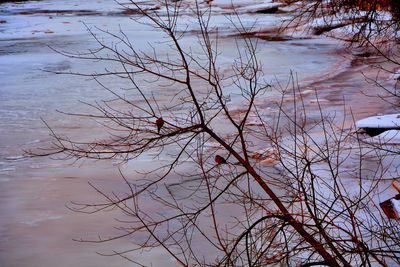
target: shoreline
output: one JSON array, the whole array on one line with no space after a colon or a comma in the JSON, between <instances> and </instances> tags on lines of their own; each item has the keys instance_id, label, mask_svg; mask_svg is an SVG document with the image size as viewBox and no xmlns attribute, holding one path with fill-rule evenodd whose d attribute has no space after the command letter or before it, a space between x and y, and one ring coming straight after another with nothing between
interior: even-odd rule
<instances>
[{"instance_id":1,"label":"shoreline","mask_svg":"<svg viewBox=\"0 0 400 267\"><path fill-rule=\"evenodd\" d=\"M118 264L122 266L130 266L129 262L117 257L103 257L96 255L96 251L104 252L128 247L131 241L127 238L110 244L96 245L72 241L71 238L96 238L98 233L105 235L111 235L115 225L114 214L104 213L89 216L71 212L63 206L71 200L85 202L99 201L99 197L86 182L91 181L104 187L119 190L125 185L112 161L106 164L102 161L94 162L84 161L71 165L67 162L59 161L49 165L50 158L45 160L37 158L27 163L22 159L11 162L12 157L6 158L5 163L9 165L15 164L15 168L8 174L3 174L1 191L0 206L3 211L3 221L0 225L0 250L4 252L0 258L2 263L7 266L12 265L54 266L54 264L69 265L82 264L88 266L108 266ZM329 69L329 73L305 79L299 79L300 91L311 90L317 90L320 98L330 100L321 104L329 111L334 111L343 106L340 96L348 91L349 95L347 104L353 104L358 116L371 115L390 109L386 105L377 103L378 99L370 99L363 104L358 103L364 99L357 86L357 82L366 91L373 92L377 87L362 83L363 78L360 72L369 68L364 59L358 58L351 54L347 55L352 56L343 63L339 58ZM162 252L156 249L153 253L137 256L149 261L154 261L155 266L159 260L163 266ZM260 96L256 101L266 106L275 106L274 98ZM309 102L315 97L312 93L303 96L310 108L315 106ZM58 38L57 32L53 35L41 32L31 38L44 36ZM72 24L64 24L65 17L60 20L64 28ZM11 139L16 139L16 133L12 132ZM29 138L33 137L39 131L35 130ZM289 106L292 102L288 101L283 104ZM58 61L54 60L54 66L58 66ZM133 174L129 174L130 178L136 178ZM342 51L339 46L336 51ZM49 94L56 91L49 90ZM140 161L133 164L140 165ZM314 111L310 116L316 115ZM346 56L348 52L342 52ZM146 164L152 164L150 160ZM375 72L370 70L371 75Z\"/></svg>"},{"instance_id":2,"label":"shoreline","mask_svg":"<svg viewBox=\"0 0 400 267\"><path fill-rule=\"evenodd\" d=\"M382 61L383 57L378 55L368 57L364 57L357 54L357 49L348 47L343 43L343 47L336 50L341 52L338 56L338 60L330 67L328 72L324 74L302 79L299 76L298 83L298 90L296 93L302 93L303 100L310 101L315 98L314 92L318 93L318 98L323 100L320 104L329 110L338 106L351 107L355 120L385 112L393 113L389 111L395 108L391 105L380 98L388 94L376 85L372 83L374 79L387 88L392 88L395 82L391 76L392 74L387 72L383 72L375 65ZM382 65L391 70L396 69L396 65L384 61ZM289 102L291 97L293 97L291 91L287 95ZM262 100L263 101L268 101L268 97ZM368 82L367 79L373 79Z\"/></svg>"}]
</instances>

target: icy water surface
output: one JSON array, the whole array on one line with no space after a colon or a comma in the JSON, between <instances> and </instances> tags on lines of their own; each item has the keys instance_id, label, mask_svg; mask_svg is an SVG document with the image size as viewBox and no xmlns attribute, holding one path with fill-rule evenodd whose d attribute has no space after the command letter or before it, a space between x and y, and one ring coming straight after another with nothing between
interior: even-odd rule
<instances>
[{"instance_id":1,"label":"icy water surface","mask_svg":"<svg viewBox=\"0 0 400 267\"><path fill-rule=\"evenodd\" d=\"M88 179L108 188L120 189L121 185L118 172L113 162L78 162L70 166L71 162L57 161L46 158L24 158L23 150L40 147L48 142L48 130L40 119L42 118L65 134L76 134L76 129L82 135L92 135L96 128L78 119L62 115L56 110L80 112L88 110L80 101L92 103L97 100L110 98L109 94L103 90L92 80L82 77L55 74L50 71L73 71L90 73L97 70L99 65L67 58L53 51L50 47L66 51L86 51L96 45L83 24L89 27L97 26L110 31L118 31L120 26L138 48L148 49L147 43L154 43L161 38L149 28L133 22L114 1L59 1L55 0L0 4L0 93L0 266L119 266L130 265L121 258L97 256L96 251L104 252L129 246L131 240L125 239L107 244L87 244L71 241L75 239L95 237L98 232L112 235L113 231L113 213L89 216L74 213L65 208L64 204L73 199L82 202L96 200L96 196L87 184ZM309 80L329 74L329 70L335 66L348 64L340 55L340 48L336 42L326 39L294 39L286 41L268 41L258 40L259 56L263 64L266 79L271 81L287 79L291 70L297 73L300 80ZM211 21L220 28L221 66L228 69L236 53L236 43L230 33L232 29L224 15L224 8ZM268 15L243 13L242 22L246 25L251 25L258 19L257 25L270 26L277 21L276 17ZM143 262L153 262L154 266L163 266L172 260L156 249L150 256L138 255ZM183 45L187 47L196 43L196 31L182 40ZM195 20L185 11L187 30L196 29ZM132 165L151 164L144 159Z\"/></svg>"}]
</instances>

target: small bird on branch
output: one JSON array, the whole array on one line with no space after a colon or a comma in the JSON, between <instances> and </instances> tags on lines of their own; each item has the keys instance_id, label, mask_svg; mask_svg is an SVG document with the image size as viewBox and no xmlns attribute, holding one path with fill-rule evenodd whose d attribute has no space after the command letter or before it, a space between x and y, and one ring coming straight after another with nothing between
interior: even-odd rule
<instances>
[{"instance_id":1,"label":"small bird on branch","mask_svg":"<svg viewBox=\"0 0 400 267\"><path fill-rule=\"evenodd\" d=\"M217 164L225 164L227 163L225 159L221 156L220 155L216 155L214 159Z\"/></svg>"},{"instance_id":2,"label":"small bird on branch","mask_svg":"<svg viewBox=\"0 0 400 267\"><path fill-rule=\"evenodd\" d=\"M160 131L164 124L164 121L161 117L157 119L156 121L157 131L159 135Z\"/></svg>"}]
</instances>

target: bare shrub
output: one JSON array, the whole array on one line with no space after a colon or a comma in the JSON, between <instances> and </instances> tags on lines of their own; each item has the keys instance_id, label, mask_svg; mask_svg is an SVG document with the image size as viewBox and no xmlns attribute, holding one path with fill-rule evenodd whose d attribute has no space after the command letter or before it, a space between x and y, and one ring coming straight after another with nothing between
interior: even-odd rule
<instances>
[{"instance_id":1,"label":"bare shrub","mask_svg":"<svg viewBox=\"0 0 400 267\"><path fill-rule=\"evenodd\" d=\"M147 24L165 36L164 42L158 45L168 48L168 54L161 55L156 45L151 53L141 52L122 30L118 33L102 32L114 38L114 42L108 43L89 30L100 48L84 54L61 53L73 58L109 62L111 67L101 73L76 75L90 76L114 96L113 100L91 105L96 110L91 114L70 114L96 120L104 126L106 138L91 141L73 140L51 129L53 147L40 155L63 155L69 158L117 159L122 161L139 160L145 156L154 158L154 168L146 171L143 179L130 179L137 174L121 174L126 184L126 193L107 193L93 186L105 198L103 203L75 203L69 207L78 212L92 213L114 208L121 210L120 235L82 242L105 242L119 238L134 237L136 245L123 251L115 251L108 254L121 256L139 265L145 264L128 256L131 251L162 247L181 265L218 266L264 266L270 264L295 265L360 266L399 264L399 231L397 222L386 219L378 207L380 184L387 176L390 165L384 152L365 145L354 137L354 129L347 129L342 121L331 114L325 114L319 103L317 115L310 116L306 105L294 81L283 89L284 93L290 93L294 99L293 103L274 102L275 113L264 108L256 101L271 88L263 79L262 66L258 60L256 42L245 34L237 43L237 57L229 71L224 71L219 64L218 35L209 25L211 9L200 9L196 2L192 9L198 22L199 42L196 50L184 42L185 35L189 34L181 24L180 11L184 2L166 0L159 10L147 10L132 0L126 7L142 14ZM125 81L130 91L109 87L102 80L107 77ZM230 99L229 89L240 93L240 108ZM236 31L246 33L237 16Z\"/></svg>"}]
</instances>

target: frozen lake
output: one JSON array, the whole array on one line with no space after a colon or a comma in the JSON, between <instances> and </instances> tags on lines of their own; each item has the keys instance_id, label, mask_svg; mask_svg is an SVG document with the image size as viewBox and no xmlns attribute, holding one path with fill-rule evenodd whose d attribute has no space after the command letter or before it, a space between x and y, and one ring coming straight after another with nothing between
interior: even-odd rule
<instances>
[{"instance_id":1,"label":"frozen lake","mask_svg":"<svg viewBox=\"0 0 400 267\"><path fill-rule=\"evenodd\" d=\"M63 206L71 200L83 202L99 198L87 185L88 180L117 189L121 186L118 171L113 162L91 162L85 161L76 163L52 160L47 158L23 158L24 150L41 147L49 141L49 133L41 118L63 133L89 135L96 129L80 120L60 114L57 110L68 112L83 112L88 108L79 101L91 103L111 97L109 93L103 90L91 79L68 75L55 75L52 71L92 72L107 66L72 59L54 52L50 47L64 51L85 52L96 44L87 31L85 25L95 30L94 26L113 32L122 29L134 44L144 50L149 48L148 43L156 44L161 37L150 28L129 19L138 15L126 15L120 7L112 1L63 1L53 0L18 3L0 4L0 94L0 261L2 266L119 266L130 265L121 258L96 256L95 251L105 252L113 248L125 248L131 243L126 239L100 245L75 242L71 239L95 237L98 232L112 234L113 214L100 214L89 216L71 212ZM291 71L296 72L301 82L306 83L330 75L330 70L348 66L348 60L342 57L343 49L336 41L323 38L295 38L283 41L270 41L258 40L259 58L262 62L266 78L272 82L288 80ZM231 35L232 29L225 15L230 14L225 7L227 1L216 1L216 12L211 21L220 30L221 67L229 67L236 54L236 40ZM268 15L243 12L241 18L245 26L264 27L274 25L280 20L279 15ZM144 261L153 262L154 266L161 266L170 261L169 257L164 257L162 252L156 250L151 256L137 255ZM185 11L183 23L189 30L196 29L196 23L189 11ZM182 38L183 45L189 47L196 43L197 31ZM135 164L147 164L144 160ZM124 84L115 84L116 88ZM167 53L161 49L160 54ZM233 99L236 92L232 91ZM154 5L149 1L148 6Z\"/></svg>"}]
</instances>

